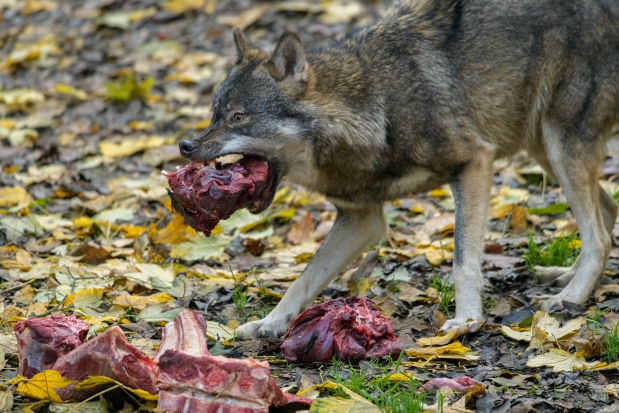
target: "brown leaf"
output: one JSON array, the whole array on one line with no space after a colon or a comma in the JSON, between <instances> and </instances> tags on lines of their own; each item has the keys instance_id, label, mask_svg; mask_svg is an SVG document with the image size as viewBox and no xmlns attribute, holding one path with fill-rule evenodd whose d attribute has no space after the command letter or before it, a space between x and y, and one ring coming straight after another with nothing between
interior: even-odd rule
<instances>
[{"instance_id":1,"label":"brown leaf","mask_svg":"<svg viewBox=\"0 0 619 413\"><path fill-rule=\"evenodd\" d=\"M521 207L519 205L513 204L512 207L511 224L511 228L513 232L517 233L521 233L525 231L527 227L526 218L526 211Z\"/></svg>"},{"instance_id":2,"label":"brown leaf","mask_svg":"<svg viewBox=\"0 0 619 413\"><path fill-rule=\"evenodd\" d=\"M311 214L307 213L302 220L294 224L288 234L288 239L294 244L298 245L308 240L310 235L314 229L314 224L312 219Z\"/></svg>"}]
</instances>

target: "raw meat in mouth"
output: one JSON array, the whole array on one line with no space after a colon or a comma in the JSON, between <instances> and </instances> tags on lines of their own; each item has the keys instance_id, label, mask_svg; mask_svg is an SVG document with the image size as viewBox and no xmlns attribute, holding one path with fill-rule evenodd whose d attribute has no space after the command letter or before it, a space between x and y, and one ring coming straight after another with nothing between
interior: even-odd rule
<instances>
[{"instance_id":1,"label":"raw meat in mouth","mask_svg":"<svg viewBox=\"0 0 619 413\"><path fill-rule=\"evenodd\" d=\"M251 157L243 157L236 162L224 165L217 163L212 167L209 163L205 165L192 163L178 169L174 172L162 172L167 179L171 190L168 190L174 210L183 216L190 226L208 236L220 221L229 218L236 210L247 208L254 213L260 212L267 208L272 198L274 187L275 176L268 165L260 159Z\"/></svg>"}]
</instances>

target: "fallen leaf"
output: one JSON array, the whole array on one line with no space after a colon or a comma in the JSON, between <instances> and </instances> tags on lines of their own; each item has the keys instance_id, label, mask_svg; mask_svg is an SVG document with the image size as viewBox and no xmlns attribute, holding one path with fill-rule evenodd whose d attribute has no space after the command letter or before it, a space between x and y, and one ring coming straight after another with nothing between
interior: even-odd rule
<instances>
[{"instance_id":1,"label":"fallen leaf","mask_svg":"<svg viewBox=\"0 0 619 413\"><path fill-rule=\"evenodd\" d=\"M174 299L165 292L161 292L147 296L134 296L126 294L119 295L114 299L112 303L126 307L131 307L138 310L142 310L148 306L156 304L174 301Z\"/></svg>"},{"instance_id":2,"label":"fallen leaf","mask_svg":"<svg viewBox=\"0 0 619 413\"><path fill-rule=\"evenodd\" d=\"M53 370L46 370L35 375L29 379L24 378L24 379L18 383L17 392L22 396L44 401L61 402L63 401L54 389L59 388L63 388L70 384L75 382L75 380L69 380L64 378L57 372Z\"/></svg>"},{"instance_id":3,"label":"fallen leaf","mask_svg":"<svg viewBox=\"0 0 619 413\"><path fill-rule=\"evenodd\" d=\"M102 304L102 300L104 289L100 288L87 288L89 289L84 289L70 295L65 298L64 306L67 307L71 305L78 309L91 308L98 308Z\"/></svg>"},{"instance_id":4,"label":"fallen leaf","mask_svg":"<svg viewBox=\"0 0 619 413\"><path fill-rule=\"evenodd\" d=\"M553 342L563 339L573 334L577 333L586 322L585 318L581 317L569 321L560 327L560 321L546 313L545 311L541 310L534 314L534 326L536 340L535 344ZM532 330L519 331L507 326L502 326L501 331L507 336L513 339L521 341L532 341L533 334ZM537 323L535 321L537 316Z\"/></svg>"},{"instance_id":5,"label":"fallen leaf","mask_svg":"<svg viewBox=\"0 0 619 413\"><path fill-rule=\"evenodd\" d=\"M91 376L82 381L75 386L75 389L78 390L88 389L99 386L104 386L115 385L124 389L132 393L145 400L154 401L158 401L158 395L153 395L145 391L140 389L136 389L128 387L108 377L102 376Z\"/></svg>"},{"instance_id":6,"label":"fallen leaf","mask_svg":"<svg viewBox=\"0 0 619 413\"><path fill-rule=\"evenodd\" d=\"M572 354L560 349L552 348L548 351L549 352L530 358L526 364L527 367L535 368L536 367L552 367L554 372L558 372L589 369L599 364L599 362L586 362L583 356L578 353Z\"/></svg>"},{"instance_id":7,"label":"fallen leaf","mask_svg":"<svg viewBox=\"0 0 619 413\"><path fill-rule=\"evenodd\" d=\"M373 413L379 413L382 411L369 401L345 387L331 382L328 382L322 385L318 385L322 388L333 389L334 386L344 392L349 398L333 397L317 398L312 404L308 413L354 413L358 412Z\"/></svg>"},{"instance_id":8,"label":"fallen leaf","mask_svg":"<svg viewBox=\"0 0 619 413\"><path fill-rule=\"evenodd\" d=\"M26 205L33 201L33 197L27 192L25 188L18 186L4 186L0 188L0 207L9 207L19 205Z\"/></svg>"},{"instance_id":9,"label":"fallen leaf","mask_svg":"<svg viewBox=\"0 0 619 413\"><path fill-rule=\"evenodd\" d=\"M473 361L480 358L470 351L470 348L464 346L459 342L455 342L448 345L437 347L415 348L407 348L405 351L408 356L426 359L433 359L437 358L442 359L457 359Z\"/></svg>"},{"instance_id":10,"label":"fallen leaf","mask_svg":"<svg viewBox=\"0 0 619 413\"><path fill-rule=\"evenodd\" d=\"M178 308L172 309L165 311L164 310L168 305L164 304L156 304L148 306L140 311L139 318L147 322L170 322L174 320L185 308Z\"/></svg>"},{"instance_id":11,"label":"fallen leaf","mask_svg":"<svg viewBox=\"0 0 619 413\"><path fill-rule=\"evenodd\" d=\"M234 330L229 327L213 321L207 321L207 336L214 341L223 341L225 340L230 341L235 337Z\"/></svg>"},{"instance_id":12,"label":"fallen leaf","mask_svg":"<svg viewBox=\"0 0 619 413\"><path fill-rule=\"evenodd\" d=\"M457 329L452 329L448 331L448 332L441 336L430 337L426 338L421 338L417 340L417 344L421 346L441 346L445 345L449 343L454 339L466 333L461 332Z\"/></svg>"}]
</instances>

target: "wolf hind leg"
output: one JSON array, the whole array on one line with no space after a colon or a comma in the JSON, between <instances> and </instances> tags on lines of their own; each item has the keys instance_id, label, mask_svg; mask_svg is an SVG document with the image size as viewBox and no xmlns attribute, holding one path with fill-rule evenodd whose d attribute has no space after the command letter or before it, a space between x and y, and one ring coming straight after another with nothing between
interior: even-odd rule
<instances>
[{"instance_id":1,"label":"wolf hind leg","mask_svg":"<svg viewBox=\"0 0 619 413\"><path fill-rule=\"evenodd\" d=\"M562 308L564 301L581 304L587 300L601 276L610 250L610 232L618 209L609 202L610 198L597 183L597 170L603 156L604 148L603 139L584 141L581 137L568 135L564 130L545 122L543 126L543 140L548 158L549 165L561 186L577 222L581 240L581 252L578 260L571 268L556 277L553 282L565 286L561 293L553 296L549 295L534 298L534 302L539 303L543 309Z\"/></svg>"},{"instance_id":2,"label":"wolf hind leg","mask_svg":"<svg viewBox=\"0 0 619 413\"><path fill-rule=\"evenodd\" d=\"M296 279L273 311L264 319L244 324L236 329L237 334L242 338L255 338L259 337L276 338L283 335L294 318L313 303L316 297L346 265L361 254L364 249L377 242L386 235L387 228L382 205L346 209L338 209L338 214L333 227L325 240L300 276Z\"/></svg>"},{"instance_id":3,"label":"wolf hind leg","mask_svg":"<svg viewBox=\"0 0 619 413\"><path fill-rule=\"evenodd\" d=\"M576 274L581 260L582 254L580 254L576 260L570 267L552 266L549 267L535 266L536 273L540 278L542 284L549 284L553 286L564 287L569 283ZM599 204L601 208L602 217L606 231L610 237L616 220L618 211L618 206L614 199L598 184L599 200ZM533 156L546 172L550 176L556 180L553 173L552 168L544 150L540 149L534 151Z\"/></svg>"}]
</instances>

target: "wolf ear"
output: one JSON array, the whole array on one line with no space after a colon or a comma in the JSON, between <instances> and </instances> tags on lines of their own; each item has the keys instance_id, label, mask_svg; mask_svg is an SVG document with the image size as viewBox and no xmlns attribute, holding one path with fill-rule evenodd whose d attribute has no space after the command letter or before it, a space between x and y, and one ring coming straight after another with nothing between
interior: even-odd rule
<instances>
[{"instance_id":1,"label":"wolf ear","mask_svg":"<svg viewBox=\"0 0 619 413\"><path fill-rule=\"evenodd\" d=\"M246 37L244 33L240 28L236 28L233 32L234 41L237 49L238 55L238 59L239 61L243 59L243 57L248 51L257 49L257 47Z\"/></svg>"},{"instance_id":2,"label":"wolf ear","mask_svg":"<svg viewBox=\"0 0 619 413\"><path fill-rule=\"evenodd\" d=\"M267 68L275 80L280 81L286 80L297 84L297 86L302 86L307 82L309 75L309 68L304 49L302 44L298 36L291 32L285 32L281 37L274 51L270 60L267 64Z\"/></svg>"}]
</instances>

